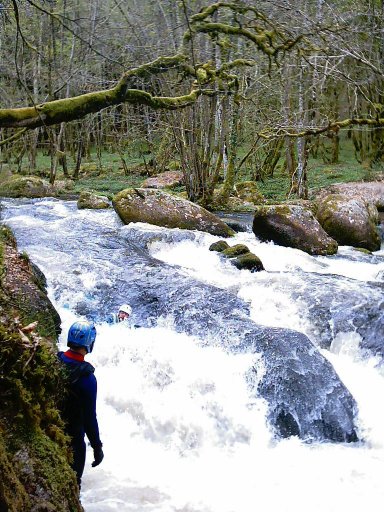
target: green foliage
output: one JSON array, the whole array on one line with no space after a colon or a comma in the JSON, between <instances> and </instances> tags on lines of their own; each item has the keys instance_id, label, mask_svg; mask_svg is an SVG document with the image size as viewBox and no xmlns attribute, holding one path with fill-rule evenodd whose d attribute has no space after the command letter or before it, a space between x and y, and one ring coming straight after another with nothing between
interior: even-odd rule
<instances>
[{"instance_id":1,"label":"green foliage","mask_svg":"<svg viewBox=\"0 0 384 512\"><path fill-rule=\"evenodd\" d=\"M7 227L3 225L1 226L0 227L0 285L1 283L5 272L4 265L4 260L5 244L8 243L15 244L15 240L11 230Z\"/></svg>"},{"instance_id":2,"label":"green foliage","mask_svg":"<svg viewBox=\"0 0 384 512\"><path fill-rule=\"evenodd\" d=\"M12 418L15 425L30 432L40 428L46 428L50 425L61 425L59 416L57 412L57 406L60 396L60 387L61 377L57 359L49 344L33 334L30 339L25 335L21 335L16 325L9 324L0 326L0 344L1 398L2 406L12 413ZM55 439L62 443L64 439L62 435Z\"/></svg>"},{"instance_id":3,"label":"green foliage","mask_svg":"<svg viewBox=\"0 0 384 512\"><path fill-rule=\"evenodd\" d=\"M111 198L122 189L140 187L143 181L153 169L149 164L152 157L150 153L145 154L148 150L139 139L136 144L127 141L123 156L128 168L128 176L122 168L120 157L110 149L102 151L100 161L92 151L90 157L84 158L80 169L79 178L74 184L71 194L78 194L83 191L91 191ZM350 140L345 137L341 138L339 163L335 164L324 163L322 159L310 157L308 164L308 189L316 189L337 183L355 181L366 181L374 179L383 169L382 165L377 164L369 168L357 162L354 155L354 150ZM276 202L286 200L291 187L291 179L284 169L284 160L281 158L272 176L265 176L262 181L257 181L257 187L268 202ZM41 151L37 155L38 176L49 176L50 157ZM246 182L254 179L254 167L243 166L238 176L238 183ZM167 168L179 168L179 162L171 159L167 164ZM238 152L239 156L243 155L247 152L244 147L239 147ZM69 161L69 174L73 173L74 163ZM64 179L61 169L58 170L57 180ZM186 188L181 186L176 188L176 192L183 192ZM27 161L22 168L23 173L27 173ZM16 172L16 166L9 165L10 169Z\"/></svg>"}]
</instances>

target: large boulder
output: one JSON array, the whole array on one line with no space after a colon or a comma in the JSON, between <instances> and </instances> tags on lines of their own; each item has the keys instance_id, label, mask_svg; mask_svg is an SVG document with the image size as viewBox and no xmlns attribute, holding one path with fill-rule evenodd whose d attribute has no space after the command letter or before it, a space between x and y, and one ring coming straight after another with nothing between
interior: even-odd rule
<instances>
[{"instance_id":1,"label":"large boulder","mask_svg":"<svg viewBox=\"0 0 384 512\"><path fill-rule=\"evenodd\" d=\"M115 210L125 224L133 222L142 222L164 227L197 230L210 233L219 236L228 237L233 235L235 232L216 216L203 208L189 201L158 190L141 188L139 189L126 189L118 193L113 200L113 206Z\"/></svg>"},{"instance_id":2,"label":"large boulder","mask_svg":"<svg viewBox=\"0 0 384 512\"><path fill-rule=\"evenodd\" d=\"M80 193L77 203L78 209L106 209L111 207L110 203L107 197L103 196L99 196L91 192L85 191Z\"/></svg>"},{"instance_id":3,"label":"large boulder","mask_svg":"<svg viewBox=\"0 0 384 512\"><path fill-rule=\"evenodd\" d=\"M19 177L13 177L1 183L0 184L0 196L7 197L21 197L34 198L51 196L55 194L55 190L47 181L35 176L21 176Z\"/></svg>"},{"instance_id":4,"label":"large boulder","mask_svg":"<svg viewBox=\"0 0 384 512\"><path fill-rule=\"evenodd\" d=\"M377 208L371 203L369 203L362 199L345 195L331 194L318 203L317 218L320 223L328 234L334 238L339 244L363 248L373 251L380 249L381 243L379 232L377 226L379 220Z\"/></svg>"},{"instance_id":5,"label":"large boulder","mask_svg":"<svg viewBox=\"0 0 384 512\"><path fill-rule=\"evenodd\" d=\"M319 201L331 194L344 194L350 197L357 197L373 204L380 210L384 211L384 180L379 181L367 182L355 182L335 184L317 191L313 191L311 194L312 199L316 199Z\"/></svg>"},{"instance_id":6,"label":"large boulder","mask_svg":"<svg viewBox=\"0 0 384 512\"><path fill-rule=\"evenodd\" d=\"M336 254L338 247L337 242L327 234L313 215L311 211L296 205L275 205L271 206L260 206L256 210L253 222L253 233L260 239L264 241L272 241L282 246L296 248L306 252L312 255L327 255Z\"/></svg>"}]
</instances>

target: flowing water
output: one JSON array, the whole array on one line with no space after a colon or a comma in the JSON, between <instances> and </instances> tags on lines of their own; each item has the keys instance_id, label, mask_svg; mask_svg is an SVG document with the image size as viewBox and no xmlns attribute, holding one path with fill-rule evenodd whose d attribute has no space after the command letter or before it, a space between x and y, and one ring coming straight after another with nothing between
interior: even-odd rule
<instances>
[{"instance_id":1,"label":"flowing water","mask_svg":"<svg viewBox=\"0 0 384 512\"><path fill-rule=\"evenodd\" d=\"M1 218L15 233L20 251L26 251L45 274L51 299L62 319L60 346L64 348L68 327L78 318L92 318L96 323L98 334L94 351L87 358L95 366L98 383L98 416L106 458L98 468L91 468L92 451L89 447L81 497L86 512L134 511L179 512L306 512L359 511L381 512L384 501L384 374L382 366L384 338L384 250L368 255L347 247L340 247L338 255L330 257L312 257L300 251L259 242L250 231L239 233L229 244L244 243L263 261L265 272L240 271L207 248L219 238L203 233L173 230L140 224L123 226L113 211L77 210L75 202L43 199L39 200L2 200ZM332 365L357 402L356 425L360 441L356 443L305 442L296 437L278 439L267 420L267 404L261 396L251 394L245 375L250 366L258 365L259 377L264 371L257 354L228 351L208 328L196 336L191 330L178 328L174 315L166 313L160 299L163 290L168 301L173 292L172 272L202 285L221 288L247 305L250 318L259 324L304 332ZM104 319L123 302L130 302L134 310L131 325L108 325ZM194 305L203 313L207 307L203 294L197 294Z\"/></svg>"}]
</instances>

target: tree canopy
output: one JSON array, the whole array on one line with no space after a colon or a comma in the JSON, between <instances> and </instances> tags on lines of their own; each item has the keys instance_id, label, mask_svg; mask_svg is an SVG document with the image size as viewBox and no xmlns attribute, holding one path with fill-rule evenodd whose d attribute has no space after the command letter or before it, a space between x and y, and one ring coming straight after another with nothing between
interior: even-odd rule
<instances>
[{"instance_id":1,"label":"tree canopy","mask_svg":"<svg viewBox=\"0 0 384 512\"><path fill-rule=\"evenodd\" d=\"M285 139L287 166L293 174L294 161L289 164L289 139L298 139L297 160L305 159L305 144L309 137L324 135L336 142L339 130L366 127L369 135L365 142L357 131L352 132L356 155L363 160L368 152L372 161L383 159L384 94L383 69L384 43L383 39L384 9L382 0L365 0L359 3L348 0L339 0L330 6L323 0L276 3L268 1L254 2L248 0L210 3L197 0L185 0L177 3L167 0L89 2L69 0L9 0L0 5L0 52L3 58L1 86L3 102L0 112L0 127L3 131L0 146L11 143L30 130L53 126L111 112L104 135L122 133L122 125L132 126L123 107L131 108L134 117L141 116L146 130L163 138L165 134L173 133L175 147L185 162L192 157L190 146L200 147L195 172L201 175L209 171L214 183L220 170L235 167L235 147L242 141L248 141L250 156L260 140L265 140L273 154L278 139Z\"/></svg>"}]
</instances>

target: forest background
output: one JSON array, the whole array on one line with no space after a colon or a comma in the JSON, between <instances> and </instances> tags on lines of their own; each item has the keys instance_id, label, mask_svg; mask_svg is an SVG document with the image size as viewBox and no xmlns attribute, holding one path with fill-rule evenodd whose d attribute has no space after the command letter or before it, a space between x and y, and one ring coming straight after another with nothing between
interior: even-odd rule
<instances>
[{"instance_id":1,"label":"forest background","mask_svg":"<svg viewBox=\"0 0 384 512\"><path fill-rule=\"evenodd\" d=\"M189 199L211 208L225 203L239 181L255 181L266 199L273 201L289 198L307 198L309 189L344 181L371 180L382 174L384 165L384 0L319 0L222 2L154 0L8 0L0 4L0 174L45 176L52 184L59 179L74 179L74 193L87 188L109 195L129 186L139 186L145 177L169 170L181 170L185 179L183 189Z\"/></svg>"}]
</instances>

